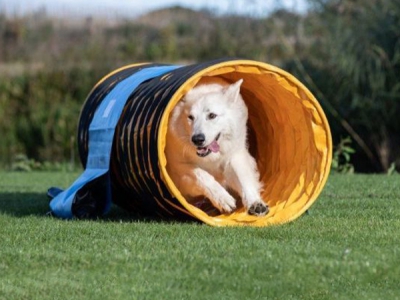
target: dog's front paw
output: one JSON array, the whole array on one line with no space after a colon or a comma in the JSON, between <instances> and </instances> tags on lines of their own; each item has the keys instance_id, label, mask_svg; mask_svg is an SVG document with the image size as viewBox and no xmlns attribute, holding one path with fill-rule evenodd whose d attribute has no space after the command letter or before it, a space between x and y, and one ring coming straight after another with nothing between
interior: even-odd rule
<instances>
[{"instance_id":1,"label":"dog's front paw","mask_svg":"<svg viewBox=\"0 0 400 300\"><path fill-rule=\"evenodd\" d=\"M236 200L232 197L228 197L221 201L220 201L218 209L223 213L232 213L236 208Z\"/></svg>"},{"instance_id":2,"label":"dog's front paw","mask_svg":"<svg viewBox=\"0 0 400 300\"><path fill-rule=\"evenodd\" d=\"M209 199L215 207L222 213L232 213L236 208L236 201L229 193L224 190L224 193L220 194L216 194L215 197Z\"/></svg>"},{"instance_id":3,"label":"dog's front paw","mask_svg":"<svg viewBox=\"0 0 400 300\"><path fill-rule=\"evenodd\" d=\"M261 202L255 202L250 206L248 210L248 214L258 216L262 216L266 215L269 211L269 208L265 203Z\"/></svg>"}]
</instances>

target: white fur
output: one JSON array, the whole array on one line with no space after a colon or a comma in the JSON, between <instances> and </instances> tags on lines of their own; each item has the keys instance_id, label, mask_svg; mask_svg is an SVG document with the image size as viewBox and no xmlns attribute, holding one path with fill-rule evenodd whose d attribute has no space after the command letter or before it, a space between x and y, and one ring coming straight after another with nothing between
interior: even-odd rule
<instances>
[{"instance_id":1,"label":"white fur","mask_svg":"<svg viewBox=\"0 0 400 300\"><path fill-rule=\"evenodd\" d=\"M244 206L249 213L256 215L263 215L268 212L268 208L263 202L260 195L261 185L255 159L249 154L247 144L247 127L248 111L240 92L240 87L243 80L230 85L223 85L214 83L200 85L190 90L180 102L176 105L171 114L168 129L166 151L168 172L177 187L185 198L189 201L199 196L206 196L216 208L225 213L231 213L236 207L236 200L227 190L233 190L240 196ZM192 142L192 135L205 134L204 146L208 146L218 138L219 151L212 152L204 157L197 156L198 147Z\"/></svg>"}]
</instances>

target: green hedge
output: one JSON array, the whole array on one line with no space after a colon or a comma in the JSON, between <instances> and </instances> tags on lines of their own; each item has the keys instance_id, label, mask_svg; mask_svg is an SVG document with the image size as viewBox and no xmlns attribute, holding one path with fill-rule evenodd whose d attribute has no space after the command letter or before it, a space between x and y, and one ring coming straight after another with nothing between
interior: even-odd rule
<instances>
[{"instance_id":1,"label":"green hedge","mask_svg":"<svg viewBox=\"0 0 400 300\"><path fill-rule=\"evenodd\" d=\"M276 65L292 73L311 90L322 104L332 128L334 144L338 145L349 136L356 151L347 162L355 167L355 171L376 172L387 172L394 169L400 170L400 2L396 0L329 0L325 1L309 0L310 10L305 14L296 14L283 10L279 10L264 18L254 18L247 16L217 16L209 12L199 12L178 7L152 12L134 20L123 20L112 26L96 24L90 19L78 26L59 26L56 21L39 14L20 18L7 18L0 13L0 99L0 131L2 138L0 145L0 166L10 167L15 156L22 154L35 161L64 162L76 159L76 129L80 108L86 96L98 80L112 70L126 64L144 61L175 63L181 64L209 60L220 57L233 56L262 61Z\"/></svg>"},{"instance_id":2,"label":"green hedge","mask_svg":"<svg viewBox=\"0 0 400 300\"><path fill-rule=\"evenodd\" d=\"M81 106L92 87L108 70L93 67L87 68L74 67L67 70L48 69L32 73L26 73L13 77L2 77L0 81L0 131L2 135L2 143L0 143L0 157L2 166L9 167L22 153L29 158L39 162L48 161L52 162L61 161L68 161L77 157L76 150L76 129Z\"/></svg>"}]
</instances>

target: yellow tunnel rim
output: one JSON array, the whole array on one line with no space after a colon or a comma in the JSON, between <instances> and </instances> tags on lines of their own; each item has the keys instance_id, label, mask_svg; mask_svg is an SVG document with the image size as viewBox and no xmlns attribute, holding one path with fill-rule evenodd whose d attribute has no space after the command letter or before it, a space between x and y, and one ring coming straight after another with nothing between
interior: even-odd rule
<instances>
[{"instance_id":1,"label":"yellow tunnel rim","mask_svg":"<svg viewBox=\"0 0 400 300\"><path fill-rule=\"evenodd\" d=\"M329 124L322 108L317 100L311 92L299 80L289 73L275 66L266 63L250 60L229 60L212 65L201 70L186 80L177 90L172 96L162 115L158 132L157 145L160 171L163 178L170 191L177 199L181 204L192 216L209 225L216 226L238 226L242 225L261 226L276 225L292 221L302 215L315 201L319 195L328 178L332 157L332 142ZM318 189L314 191L308 202L302 208L297 211L289 218L280 222L272 222L262 217L256 217L257 219L239 221L226 219L220 216L210 216L201 210L188 203L175 185L168 173L166 166L167 162L165 152L169 116L175 106L186 92L190 90L203 76L206 76L213 71L228 67L253 67L280 75L301 89L312 102L322 120L323 127L326 132L327 138L327 154L325 164L325 168L322 172L323 176L320 181ZM221 74L229 73L235 71L230 71Z\"/></svg>"}]
</instances>

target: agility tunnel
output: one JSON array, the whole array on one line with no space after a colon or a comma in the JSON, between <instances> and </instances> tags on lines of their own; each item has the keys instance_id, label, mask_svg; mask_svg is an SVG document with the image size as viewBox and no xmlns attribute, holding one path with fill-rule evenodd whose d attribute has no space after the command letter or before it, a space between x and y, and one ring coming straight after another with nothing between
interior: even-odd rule
<instances>
[{"instance_id":1,"label":"agility tunnel","mask_svg":"<svg viewBox=\"0 0 400 300\"><path fill-rule=\"evenodd\" d=\"M180 66L164 74L142 82L137 88L131 91L117 124L113 140L109 168L110 172L112 201L126 210L144 214L150 214L165 218L198 220L213 226L245 225L256 226L266 226L285 223L294 220L304 213L314 203L324 186L329 174L332 156L332 144L330 130L326 117L318 102L308 89L292 75L274 66L256 61L236 59L222 59L216 61ZM250 152L256 159L264 188L261 199L270 206L270 212L264 217L250 216L240 205L232 214L220 214L206 207L199 207L188 203L174 184L167 171L168 162L165 153L169 117L174 107L189 90L201 82L211 82L217 78L221 78L232 83L242 78L241 92L249 111L248 131ZM166 65L146 63L126 66L107 75L92 90L84 103L79 120L78 133L78 143L80 158L84 167L87 163L88 153L89 127L95 112L104 98L113 90L118 89L118 83L142 70Z\"/></svg>"}]
</instances>

